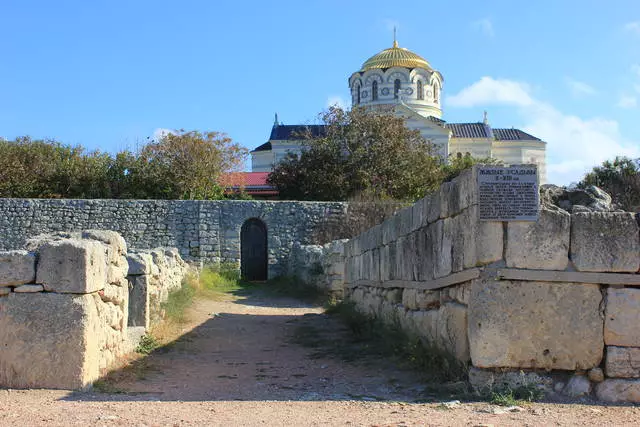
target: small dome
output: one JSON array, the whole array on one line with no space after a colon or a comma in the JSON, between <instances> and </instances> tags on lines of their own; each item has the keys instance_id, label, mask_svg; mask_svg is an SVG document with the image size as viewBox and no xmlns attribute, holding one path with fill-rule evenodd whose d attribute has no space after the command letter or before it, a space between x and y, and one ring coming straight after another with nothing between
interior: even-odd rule
<instances>
[{"instance_id":1,"label":"small dome","mask_svg":"<svg viewBox=\"0 0 640 427\"><path fill-rule=\"evenodd\" d=\"M428 62L423 58L407 49L398 47L397 41L394 41L394 44L392 48L386 49L365 61L360 71L363 72L372 69L385 69L393 67L420 68L432 69Z\"/></svg>"}]
</instances>

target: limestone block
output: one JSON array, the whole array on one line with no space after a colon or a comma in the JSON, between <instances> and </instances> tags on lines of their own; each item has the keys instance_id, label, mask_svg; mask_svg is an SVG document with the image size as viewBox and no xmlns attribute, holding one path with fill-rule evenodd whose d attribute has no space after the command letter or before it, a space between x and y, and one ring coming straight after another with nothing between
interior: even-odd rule
<instances>
[{"instance_id":1,"label":"limestone block","mask_svg":"<svg viewBox=\"0 0 640 427\"><path fill-rule=\"evenodd\" d=\"M98 345L100 330L93 295L68 295L53 293L21 294L14 293L0 300L0 345L0 385L4 387L23 388L43 388L80 389L89 387L99 376Z\"/></svg>"},{"instance_id":2,"label":"limestone block","mask_svg":"<svg viewBox=\"0 0 640 427\"><path fill-rule=\"evenodd\" d=\"M81 238L86 239L95 240L104 243L106 247L107 258L110 263L118 265L123 255L126 255L127 251L127 247L126 242L120 234L114 231L106 230L86 230L81 233Z\"/></svg>"},{"instance_id":3,"label":"limestone block","mask_svg":"<svg viewBox=\"0 0 640 427\"><path fill-rule=\"evenodd\" d=\"M591 392L592 386L590 381L587 376L581 375L573 375L570 379L567 384L564 388L562 392L566 395L572 397L580 397L589 395Z\"/></svg>"},{"instance_id":4,"label":"limestone block","mask_svg":"<svg viewBox=\"0 0 640 427\"><path fill-rule=\"evenodd\" d=\"M382 244L385 245L396 240L398 236L398 229L397 231L395 216L386 220L381 224L382 230Z\"/></svg>"},{"instance_id":5,"label":"limestone block","mask_svg":"<svg viewBox=\"0 0 640 427\"><path fill-rule=\"evenodd\" d=\"M423 222L427 222L424 219L425 213L424 206L424 202L422 198L414 203L411 207L412 211L412 222L411 231L416 231L423 227Z\"/></svg>"},{"instance_id":6,"label":"limestone block","mask_svg":"<svg viewBox=\"0 0 640 427\"><path fill-rule=\"evenodd\" d=\"M604 373L601 368L597 367L592 369L588 371L588 377L591 382L598 383L602 382L605 378Z\"/></svg>"},{"instance_id":7,"label":"limestone block","mask_svg":"<svg viewBox=\"0 0 640 427\"><path fill-rule=\"evenodd\" d=\"M571 220L571 258L578 271L637 272L640 267L640 239L639 228L634 214L626 212L590 212L573 214Z\"/></svg>"},{"instance_id":8,"label":"limestone block","mask_svg":"<svg viewBox=\"0 0 640 427\"><path fill-rule=\"evenodd\" d=\"M14 288L12 292L21 293L33 293L40 292L44 291L44 287L42 285L36 284L29 284L27 285L22 285Z\"/></svg>"},{"instance_id":9,"label":"limestone block","mask_svg":"<svg viewBox=\"0 0 640 427\"><path fill-rule=\"evenodd\" d=\"M439 310L435 309L436 310L421 310L409 312L413 317L413 322L416 335L424 341L428 345L438 345L438 328Z\"/></svg>"},{"instance_id":10,"label":"limestone block","mask_svg":"<svg viewBox=\"0 0 640 427\"><path fill-rule=\"evenodd\" d=\"M456 182L451 181L449 182L444 182L440 187L438 192L440 201L440 219L448 218L457 214L460 210L458 204L459 200L457 184Z\"/></svg>"},{"instance_id":11,"label":"limestone block","mask_svg":"<svg viewBox=\"0 0 640 427\"><path fill-rule=\"evenodd\" d=\"M640 378L640 348L608 346L606 353L605 369L607 377L624 378Z\"/></svg>"},{"instance_id":12,"label":"limestone block","mask_svg":"<svg viewBox=\"0 0 640 427\"><path fill-rule=\"evenodd\" d=\"M428 196L428 200L427 219L428 225L433 223L440 219L441 208L440 197L439 191L437 191L432 194Z\"/></svg>"},{"instance_id":13,"label":"limestone block","mask_svg":"<svg viewBox=\"0 0 640 427\"><path fill-rule=\"evenodd\" d=\"M68 239L48 242L42 245L39 250L39 261L37 267L36 282L44 285L45 290L62 293L90 293L103 289L106 282L106 262L103 244L90 240L83 240Z\"/></svg>"},{"instance_id":14,"label":"limestone block","mask_svg":"<svg viewBox=\"0 0 640 427\"><path fill-rule=\"evenodd\" d=\"M402 303L405 308L409 310L417 310L418 308L416 298L417 290L415 289L405 288L402 293Z\"/></svg>"},{"instance_id":15,"label":"limestone block","mask_svg":"<svg viewBox=\"0 0 640 427\"><path fill-rule=\"evenodd\" d=\"M16 286L29 283L35 282L36 264L36 259L35 254L26 251L14 250L15 251L0 252L0 286Z\"/></svg>"},{"instance_id":16,"label":"limestone block","mask_svg":"<svg viewBox=\"0 0 640 427\"><path fill-rule=\"evenodd\" d=\"M438 343L443 350L447 351L455 357L458 361L466 362L470 360L468 333L467 332L467 307L454 303L448 303L441 306L438 312L437 328L438 332Z\"/></svg>"},{"instance_id":17,"label":"limestone block","mask_svg":"<svg viewBox=\"0 0 640 427\"><path fill-rule=\"evenodd\" d=\"M0 287L0 297L5 296L11 293L12 292L12 288L8 287Z\"/></svg>"},{"instance_id":18,"label":"limestone block","mask_svg":"<svg viewBox=\"0 0 640 427\"><path fill-rule=\"evenodd\" d=\"M430 253L428 260L432 261L433 269L433 278L443 277L451 274L452 262L451 256L452 248L452 229L453 223L451 219L437 221L427 227L426 244Z\"/></svg>"},{"instance_id":19,"label":"limestone block","mask_svg":"<svg viewBox=\"0 0 640 427\"><path fill-rule=\"evenodd\" d=\"M472 283L469 311L469 336L471 356L474 366L485 368L531 368L571 370L592 368L600 364L603 351L603 322L599 308L602 298L598 285L537 282L505 281L476 279Z\"/></svg>"},{"instance_id":20,"label":"limestone block","mask_svg":"<svg viewBox=\"0 0 640 427\"><path fill-rule=\"evenodd\" d=\"M626 288L607 288L607 301L605 310L604 339L606 345L634 347L640 347L640 313L640 289Z\"/></svg>"},{"instance_id":21,"label":"limestone block","mask_svg":"<svg viewBox=\"0 0 640 427\"><path fill-rule=\"evenodd\" d=\"M625 402L640 403L640 380L616 379L607 379L596 386L596 395L598 399L607 402Z\"/></svg>"},{"instance_id":22,"label":"limestone block","mask_svg":"<svg viewBox=\"0 0 640 427\"><path fill-rule=\"evenodd\" d=\"M543 207L540 211L538 222L522 222L516 221L508 223L507 232L506 262L508 267L549 270L565 270L569 261L568 257L569 251L571 216L563 210L551 210Z\"/></svg>"},{"instance_id":23,"label":"limestone block","mask_svg":"<svg viewBox=\"0 0 640 427\"><path fill-rule=\"evenodd\" d=\"M153 260L151 255L147 253L129 253L127 257L128 265L128 275L142 275L151 273L151 267L153 263Z\"/></svg>"},{"instance_id":24,"label":"limestone block","mask_svg":"<svg viewBox=\"0 0 640 427\"><path fill-rule=\"evenodd\" d=\"M502 223L498 222L478 221L477 205L473 205L463 211L458 215L444 221L448 222L448 232L451 236L452 242L452 271L457 272L465 269L488 264L502 259L503 253L503 230Z\"/></svg>"},{"instance_id":25,"label":"limestone block","mask_svg":"<svg viewBox=\"0 0 640 427\"><path fill-rule=\"evenodd\" d=\"M437 309L440 304L440 290L435 290L431 291L429 290L424 291L419 289L416 294L416 304L419 310L426 310Z\"/></svg>"},{"instance_id":26,"label":"limestone block","mask_svg":"<svg viewBox=\"0 0 640 427\"><path fill-rule=\"evenodd\" d=\"M409 234L412 230L413 221L412 216L413 212L412 207L408 207L399 211L395 216L397 219L398 232L398 236L405 236Z\"/></svg>"},{"instance_id":27,"label":"limestone block","mask_svg":"<svg viewBox=\"0 0 640 427\"><path fill-rule=\"evenodd\" d=\"M403 298L403 289L399 288L395 288L393 289L389 289L384 291L384 298L388 301L395 304L401 303Z\"/></svg>"},{"instance_id":28,"label":"limestone block","mask_svg":"<svg viewBox=\"0 0 640 427\"><path fill-rule=\"evenodd\" d=\"M468 209L469 215L469 225L472 229L475 235L476 261L477 266L489 264L501 260L503 256L504 239L503 238L503 225L501 222L483 221L479 221L478 206L474 205Z\"/></svg>"},{"instance_id":29,"label":"limestone block","mask_svg":"<svg viewBox=\"0 0 640 427\"><path fill-rule=\"evenodd\" d=\"M452 180L456 184L457 196L458 199L456 204L460 212L461 211L473 205L477 205L478 201L477 186L477 171L476 167L472 167L461 172L460 175Z\"/></svg>"}]
</instances>

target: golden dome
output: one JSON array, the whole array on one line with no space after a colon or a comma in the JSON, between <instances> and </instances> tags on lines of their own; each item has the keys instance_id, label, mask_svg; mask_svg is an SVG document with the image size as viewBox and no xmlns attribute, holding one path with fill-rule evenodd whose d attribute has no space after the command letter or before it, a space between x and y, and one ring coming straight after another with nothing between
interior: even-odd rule
<instances>
[{"instance_id":1,"label":"golden dome","mask_svg":"<svg viewBox=\"0 0 640 427\"><path fill-rule=\"evenodd\" d=\"M394 40L393 48L386 49L370 58L362 64L361 72L362 72L372 69L384 69L394 67L417 68L424 68L432 70L428 62L423 58L407 49L398 47L398 43Z\"/></svg>"}]
</instances>

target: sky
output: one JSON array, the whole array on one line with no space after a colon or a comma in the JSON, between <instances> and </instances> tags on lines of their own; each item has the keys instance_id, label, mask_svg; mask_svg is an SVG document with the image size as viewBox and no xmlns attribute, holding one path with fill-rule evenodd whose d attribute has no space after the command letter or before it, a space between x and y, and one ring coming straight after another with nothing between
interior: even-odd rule
<instances>
[{"instance_id":1,"label":"sky","mask_svg":"<svg viewBox=\"0 0 640 427\"><path fill-rule=\"evenodd\" d=\"M268 140L275 112L284 124L318 123L318 114L333 102L349 106L348 78L367 58L392 45L395 25L399 44L426 58L444 77L443 119L450 122L478 122L486 109L492 126L521 128L547 142L548 181L568 185L596 165L617 155L640 157L640 0L540 0L529 2L508 0L388 1L207 1L119 0L65 1L0 0L0 126L0 136L10 139L25 135L111 152L135 149L165 128L223 132L250 150Z\"/></svg>"}]
</instances>

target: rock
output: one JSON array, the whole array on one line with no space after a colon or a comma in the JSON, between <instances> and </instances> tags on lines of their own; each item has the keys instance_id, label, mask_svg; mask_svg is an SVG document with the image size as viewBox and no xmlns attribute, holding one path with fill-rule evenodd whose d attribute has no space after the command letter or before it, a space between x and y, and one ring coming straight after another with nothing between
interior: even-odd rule
<instances>
[{"instance_id":1,"label":"rock","mask_svg":"<svg viewBox=\"0 0 640 427\"><path fill-rule=\"evenodd\" d=\"M416 299L417 289L405 288L402 293L402 303L405 308L409 310L414 310L418 309Z\"/></svg>"},{"instance_id":2,"label":"rock","mask_svg":"<svg viewBox=\"0 0 640 427\"><path fill-rule=\"evenodd\" d=\"M416 302L418 309L423 310L437 309L440 305L440 291L438 290L428 291L418 290L416 294Z\"/></svg>"},{"instance_id":3,"label":"rock","mask_svg":"<svg viewBox=\"0 0 640 427\"><path fill-rule=\"evenodd\" d=\"M0 297L5 296L11 293L12 292L12 288L6 287L0 287Z\"/></svg>"},{"instance_id":4,"label":"rock","mask_svg":"<svg viewBox=\"0 0 640 427\"><path fill-rule=\"evenodd\" d=\"M130 277L129 298L128 323L131 326L140 326L147 329L151 326L150 319L149 276L145 275L142 276Z\"/></svg>"},{"instance_id":5,"label":"rock","mask_svg":"<svg viewBox=\"0 0 640 427\"><path fill-rule=\"evenodd\" d=\"M561 393L564 388L565 388L566 384L563 382L557 382L554 386L554 391L557 393Z\"/></svg>"},{"instance_id":6,"label":"rock","mask_svg":"<svg viewBox=\"0 0 640 427\"><path fill-rule=\"evenodd\" d=\"M607 379L596 386L596 395L598 399L607 402L625 402L640 403L640 380L614 379Z\"/></svg>"},{"instance_id":7,"label":"rock","mask_svg":"<svg viewBox=\"0 0 640 427\"><path fill-rule=\"evenodd\" d=\"M569 251L571 215L561 210L552 210L541 208L538 222L509 222L507 228L506 262L508 267L549 270L565 270L569 261L568 255Z\"/></svg>"},{"instance_id":8,"label":"rock","mask_svg":"<svg viewBox=\"0 0 640 427\"><path fill-rule=\"evenodd\" d=\"M558 207L566 211L571 212L575 206L579 206L590 211L608 212L613 210L612 201L611 196L596 186L591 186L585 189L568 189L549 184L540 186L540 201L542 206L549 207Z\"/></svg>"},{"instance_id":9,"label":"rock","mask_svg":"<svg viewBox=\"0 0 640 427\"><path fill-rule=\"evenodd\" d=\"M527 372L519 370L513 371L498 370L497 371L482 369L472 366L469 370L469 381L473 389L481 393L493 391L514 390L525 387L525 388L534 387L545 393L553 392L554 379L550 376L535 372Z\"/></svg>"},{"instance_id":10,"label":"rock","mask_svg":"<svg viewBox=\"0 0 640 427\"><path fill-rule=\"evenodd\" d=\"M127 255L128 267L128 275L143 275L151 273L151 267L153 263L153 260L151 255L147 253L131 253L131 252Z\"/></svg>"},{"instance_id":11,"label":"rock","mask_svg":"<svg viewBox=\"0 0 640 427\"><path fill-rule=\"evenodd\" d=\"M603 372L601 368L597 367L590 370L589 369L588 377L591 382L598 383L604 381L605 377Z\"/></svg>"},{"instance_id":12,"label":"rock","mask_svg":"<svg viewBox=\"0 0 640 427\"><path fill-rule=\"evenodd\" d=\"M605 344L617 346L636 347L640 347L640 328L637 327L640 323L640 289L626 288L607 288L607 302L605 310L604 335Z\"/></svg>"},{"instance_id":13,"label":"rock","mask_svg":"<svg viewBox=\"0 0 640 427\"><path fill-rule=\"evenodd\" d=\"M577 271L628 272L637 272L640 267L640 229L633 213L611 213L594 212L592 213L578 213L571 216L571 258Z\"/></svg>"},{"instance_id":14,"label":"rock","mask_svg":"<svg viewBox=\"0 0 640 427\"><path fill-rule=\"evenodd\" d=\"M123 237L118 232L107 230L86 230L81 233L81 237L84 239L94 240L105 244L107 251L108 262L118 265L121 257L127 253L127 244Z\"/></svg>"},{"instance_id":15,"label":"rock","mask_svg":"<svg viewBox=\"0 0 640 427\"><path fill-rule=\"evenodd\" d=\"M640 348L608 346L606 350L606 358L605 367L607 377L622 378L640 378Z\"/></svg>"},{"instance_id":16,"label":"rock","mask_svg":"<svg viewBox=\"0 0 640 427\"><path fill-rule=\"evenodd\" d=\"M17 293L31 293L42 292L45 288L41 285L37 284L33 284L29 285L23 285L16 287L13 291Z\"/></svg>"},{"instance_id":17,"label":"rock","mask_svg":"<svg viewBox=\"0 0 640 427\"><path fill-rule=\"evenodd\" d=\"M69 239L47 242L40 247L36 278L37 283L44 285L45 290L61 293L90 293L103 289L106 282L106 262L104 249L102 244L96 241Z\"/></svg>"},{"instance_id":18,"label":"rock","mask_svg":"<svg viewBox=\"0 0 640 427\"><path fill-rule=\"evenodd\" d=\"M81 389L89 387L99 377L98 354L99 330L97 312L92 295L69 295L53 293L22 294L12 293L8 297L0 299L0 342L4 344L0 348L0 385L4 387L31 388Z\"/></svg>"},{"instance_id":19,"label":"rock","mask_svg":"<svg viewBox=\"0 0 640 427\"><path fill-rule=\"evenodd\" d=\"M469 342L467 334L467 307L456 303L448 303L442 305L438 311L437 325L438 343L439 347L452 355L458 360L464 362L468 362L470 358L469 353Z\"/></svg>"},{"instance_id":20,"label":"rock","mask_svg":"<svg viewBox=\"0 0 640 427\"><path fill-rule=\"evenodd\" d=\"M563 394L564 394L570 397L579 397L589 395L591 392L591 383L587 377L582 375L573 375L570 379L566 386L563 390Z\"/></svg>"},{"instance_id":21,"label":"rock","mask_svg":"<svg viewBox=\"0 0 640 427\"><path fill-rule=\"evenodd\" d=\"M13 251L0 252L0 286L16 286L35 282L36 270L36 258L34 253L18 250Z\"/></svg>"},{"instance_id":22,"label":"rock","mask_svg":"<svg viewBox=\"0 0 640 427\"><path fill-rule=\"evenodd\" d=\"M503 230L502 223L478 220L477 204L463 211L458 215L445 221L445 235L450 235L453 241L451 250L452 264L452 271L455 272L480 265L484 265L502 259L503 251Z\"/></svg>"},{"instance_id":23,"label":"rock","mask_svg":"<svg viewBox=\"0 0 640 427\"><path fill-rule=\"evenodd\" d=\"M469 336L471 360L474 366L485 368L526 368L571 370L592 368L600 364L603 351L603 333L600 305L602 298L598 285L586 284L575 285L562 283L506 281L476 279L472 283L469 311Z\"/></svg>"}]
</instances>

